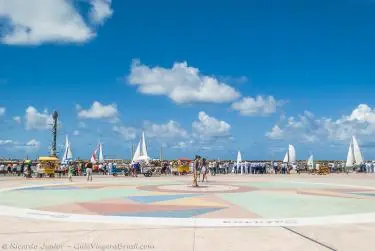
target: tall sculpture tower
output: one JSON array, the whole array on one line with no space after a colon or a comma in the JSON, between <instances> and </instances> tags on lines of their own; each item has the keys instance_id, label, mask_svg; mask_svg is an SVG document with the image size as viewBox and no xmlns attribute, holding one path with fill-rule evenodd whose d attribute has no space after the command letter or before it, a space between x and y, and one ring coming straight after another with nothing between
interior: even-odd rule
<instances>
[{"instance_id":1,"label":"tall sculpture tower","mask_svg":"<svg viewBox=\"0 0 375 251\"><path fill-rule=\"evenodd\" d=\"M53 139L52 141L51 152L51 156L53 157L57 157L57 146L56 148L57 142L57 126L58 114L55 110L52 116L53 120L52 135Z\"/></svg>"}]
</instances>

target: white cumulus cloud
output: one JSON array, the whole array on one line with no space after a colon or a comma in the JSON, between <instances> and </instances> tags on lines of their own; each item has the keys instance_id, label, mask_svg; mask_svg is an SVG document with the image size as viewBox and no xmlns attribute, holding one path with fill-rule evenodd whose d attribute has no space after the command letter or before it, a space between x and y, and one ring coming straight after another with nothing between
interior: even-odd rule
<instances>
[{"instance_id":1,"label":"white cumulus cloud","mask_svg":"<svg viewBox=\"0 0 375 251\"><path fill-rule=\"evenodd\" d=\"M28 147L30 149L35 150L39 149L41 144L38 140L34 139L31 140L26 143L26 147Z\"/></svg>"},{"instance_id":2,"label":"white cumulus cloud","mask_svg":"<svg viewBox=\"0 0 375 251\"><path fill-rule=\"evenodd\" d=\"M278 134L279 129L285 138L292 138L307 142L326 142L327 140L332 141L348 141L353 135L362 136L365 142L371 140L371 136L375 136L375 109L370 107L366 104L360 104L351 111L349 115L345 115L335 119L327 117L318 118L310 112L306 111L302 114L295 117L290 117L286 119L282 125L276 125L270 132L266 133L267 137L276 139L278 137L272 137Z\"/></svg>"},{"instance_id":3,"label":"white cumulus cloud","mask_svg":"<svg viewBox=\"0 0 375 251\"><path fill-rule=\"evenodd\" d=\"M15 143L13 140L0 140L0 145L11 145Z\"/></svg>"},{"instance_id":4,"label":"white cumulus cloud","mask_svg":"<svg viewBox=\"0 0 375 251\"><path fill-rule=\"evenodd\" d=\"M112 16L113 12L112 8L111 7L112 0L92 0L92 9L90 13L91 20L96 23L102 24L105 20Z\"/></svg>"},{"instance_id":5,"label":"white cumulus cloud","mask_svg":"<svg viewBox=\"0 0 375 251\"><path fill-rule=\"evenodd\" d=\"M104 105L97 101L94 101L92 105L89 109L83 109L81 108L83 107L77 106L78 113L78 117L84 119L117 119L118 113L117 107L115 104L105 105Z\"/></svg>"},{"instance_id":6,"label":"white cumulus cloud","mask_svg":"<svg viewBox=\"0 0 375 251\"><path fill-rule=\"evenodd\" d=\"M125 140L132 140L136 138L136 132L137 132L135 128L131 127L121 126L113 126L113 131L119 134Z\"/></svg>"},{"instance_id":7,"label":"white cumulus cloud","mask_svg":"<svg viewBox=\"0 0 375 251\"><path fill-rule=\"evenodd\" d=\"M283 101L278 101L272 96L265 97L259 96L255 97L257 98L249 97L245 97L239 101L233 103L232 105L232 109L237 110L241 115L246 116L264 115L268 115L276 112L277 108L283 104Z\"/></svg>"},{"instance_id":8,"label":"white cumulus cloud","mask_svg":"<svg viewBox=\"0 0 375 251\"><path fill-rule=\"evenodd\" d=\"M147 122L145 125L148 137L169 138L174 138L172 139L181 138L187 138L188 136L188 132L179 125L180 124L175 121L171 120L164 124L154 124Z\"/></svg>"},{"instance_id":9,"label":"white cumulus cloud","mask_svg":"<svg viewBox=\"0 0 375 251\"><path fill-rule=\"evenodd\" d=\"M36 151L40 148L41 144L40 141L39 141L35 139L30 140L25 143L23 143L13 140L8 139L6 140L0 140L0 147L4 147L6 149L10 151L21 151L32 152Z\"/></svg>"},{"instance_id":10,"label":"white cumulus cloud","mask_svg":"<svg viewBox=\"0 0 375 251\"><path fill-rule=\"evenodd\" d=\"M47 112L49 111L40 112L34 107L33 106L29 106L26 110L25 117L25 122L26 128L27 130L36 129L42 130L51 128L51 126L53 122L52 115Z\"/></svg>"},{"instance_id":11,"label":"white cumulus cloud","mask_svg":"<svg viewBox=\"0 0 375 251\"><path fill-rule=\"evenodd\" d=\"M231 127L227 122L219 120L206 114L205 112L201 111L198 115L198 121L194 121L192 125L193 131L193 132L197 134L201 137L218 137L229 136L230 134Z\"/></svg>"},{"instance_id":12,"label":"white cumulus cloud","mask_svg":"<svg viewBox=\"0 0 375 251\"><path fill-rule=\"evenodd\" d=\"M22 120L20 116L15 116L12 118L14 122L15 121L17 124L21 124L21 120Z\"/></svg>"},{"instance_id":13,"label":"white cumulus cloud","mask_svg":"<svg viewBox=\"0 0 375 251\"><path fill-rule=\"evenodd\" d=\"M17 45L39 45L45 43L52 43L56 42L69 43L82 43L87 41L96 36L95 28L90 26L85 20L85 14L80 11L79 5L85 1L71 0L0 0L0 18L2 18L3 31L0 38L2 43ZM111 1L97 0L89 1L91 8L90 16L97 22L102 22L112 14L111 6Z\"/></svg>"},{"instance_id":14,"label":"white cumulus cloud","mask_svg":"<svg viewBox=\"0 0 375 251\"><path fill-rule=\"evenodd\" d=\"M179 141L175 144L170 147L173 149L184 149L191 148L193 145L195 141L193 140L187 140L183 141Z\"/></svg>"},{"instance_id":15,"label":"white cumulus cloud","mask_svg":"<svg viewBox=\"0 0 375 251\"><path fill-rule=\"evenodd\" d=\"M351 121L355 121L360 123L364 123L375 124L375 109L370 107L366 104L361 104L356 108L355 108L349 116L344 117L344 120Z\"/></svg>"},{"instance_id":16,"label":"white cumulus cloud","mask_svg":"<svg viewBox=\"0 0 375 251\"><path fill-rule=\"evenodd\" d=\"M5 114L6 110L6 108L2 107L0 107L0 116L3 116Z\"/></svg>"},{"instance_id":17,"label":"white cumulus cloud","mask_svg":"<svg viewBox=\"0 0 375 251\"><path fill-rule=\"evenodd\" d=\"M272 129L271 131L266 133L266 136L271 139L282 139L284 137L284 133L282 129L277 125L275 125Z\"/></svg>"},{"instance_id":18,"label":"white cumulus cloud","mask_svg":"<svg viewBox=\"0 0 375 251\"><path fill-rule=\"evenodd\" d=\"M128 81L130 84L138 86L141 93L151 95L166 95L175 102L180 104L185 103L194 103L198 102L203 103L224 103L233 101L241 95L234 88L225 83L221 82L217 79L213 77L204 75L200 73L199 69L190 66L185 62L173 64L172 68L154 67L153 68L146 65L141 64L138 60L134 60L131 66L130 74L128 77Z\"/></svg>"}]
</instances>

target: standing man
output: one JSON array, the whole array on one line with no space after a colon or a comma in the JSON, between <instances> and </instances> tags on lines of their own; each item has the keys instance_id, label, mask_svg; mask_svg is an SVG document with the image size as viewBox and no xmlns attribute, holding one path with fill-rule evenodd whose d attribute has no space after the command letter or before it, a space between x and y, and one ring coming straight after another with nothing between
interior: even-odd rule
<instances>
[{"instance_id":1,"label":"standing man","mask_svg":"<svg viewBox=\"0 0 375 251\"><path fill-rule=\"evenodd\" d=\"M200 163L200 156L196 155L195 158L194 162L193 179L193 185L194 187L198 187L198 171Z\"/></svg>"},{"instance_id":2,"label":"standing man","mask_svg":"<svg viewBox=\"0 0 375 251\"><path fill-rule=\"evenodd\" d=\"M93 169L93 163L92 165L91 161L89 161L86 166L86 169L87 181L92 181Z\"/></svg>"}]
</instances>

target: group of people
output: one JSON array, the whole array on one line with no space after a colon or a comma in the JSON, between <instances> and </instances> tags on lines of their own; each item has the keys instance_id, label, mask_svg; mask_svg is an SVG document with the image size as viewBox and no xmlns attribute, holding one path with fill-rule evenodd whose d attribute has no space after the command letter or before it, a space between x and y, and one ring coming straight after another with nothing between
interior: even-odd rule
<instances>
[{"instance_id":1,"label":"group of people","mask_svg":"<svg viewBox=\"0 0 375 251\"><path fill-rule=\"evenodd\" d=\"M112 162L106 163L106 162L95 165L92 162L88 161L90 162L85 162L77 163L71 162L66 165L68 166L63 169L67 170L67 171L69 179L71 182L73 176L79 176L83 174L87 175L87 181L92 181L93 174L94 170L94 166L96 168L98 172L103 174L106 175L113 175L117 169L117 164Z\"/></svg>"},{"instance_id":2,"label":"group of people","mask_svg":"<svg viewBox=\"0 0 375 251\"><path fill-rule=\"evenodd\" d=\"M31 177L32 172L31 165L30 163L27 164L23 162L19 162L21 163L12 163L14 164L8 163L7 165L3 164L0 164L0 174L15 175L20 176Z\"/></svg>"},{"instance_id":3,"label":"group of people","mask_svg":"<svg viewBox=\"0 0 375 251\"><path fill-rule=\"evenodd\" d=\"M196 182L207 182L209 172L213 175L220 173L226 174L230 173L235 174L265 174L270 173L279 174L300 173L309 169L306 163L301 162L293 164L282 163L277 161L271 162L250 162L244 161L239 163L227 161L209 161L196 154L194 161L189 161L190 165L190 173L196 174ZM93 173L96 172L103 174L116 175L120 169L126 175L130 173L133 177L137 177L139 173L142 173L142 163L139 162L129 163L128 166L122 165L117 170L117 164L112 162L94 164L89 162L72 162L62 165L55 169L56 175L68 175L70 181L72 181L74 176L86 175L88 181L92 181ZM31 178L33 173L38 173L40 168L40 164L36 165L36 171L28 161L16 163L0 163L0 174L9 175L15 175L28 177ZM368 173L375 173L375 162L366 162L356 167L353 171ZM160 174L172 173L173 163L165 162L149 163L152 166L161 167ZM339 162L332 163L323 163L323 165L328 166L330 172L338 172L342 169L345 169L345 163ZM122 169L122 166L127 167Z\"/></svg>"},{"instance_id":4,"label":"group of people","mask_svg":"<svg viewBox=\"0 0 375 251\"><path fill-rule=\"evenodd\" d=\"M262 174L267 173L267 169L266 171L267 166L266 163L256 162L257 163L247 162L242 162L237 164L237 163L233 165L231 173L236 173L255 174Z\"/></svg>"},{"instance_id":5,"label":"group of people","mask_svg":"<svg viewBox=\"0 0 375 251\"><path fill-rule=\"evenodd\" d=\"M60 166L58 172L59 176L67 174L68 176L69 181L72 182L73 180L73 176L77 176L86 175L87 177L87 181L92 181L93 169L93 163L89 162L83 162L79 163L75 162L69 162L65 164ZM38 166L37 169L38 171Z\"/></svg>"},{"instance_id":6,"label":"group of people","mask_svg":"<svg viewBox=\"0 0 375 251\"><path fill-rule=\"evenodd\" d=\"M208 164L209 164L207 160L196 154L194 162L192 162L193 164L193 170L194 180L194 184L197 185L197 182L204 182L204 181L208 182L207 177L207 176L209 172ZM202 178L201 180L201 176L202 174Z\"/></svg>"}]
</instances>

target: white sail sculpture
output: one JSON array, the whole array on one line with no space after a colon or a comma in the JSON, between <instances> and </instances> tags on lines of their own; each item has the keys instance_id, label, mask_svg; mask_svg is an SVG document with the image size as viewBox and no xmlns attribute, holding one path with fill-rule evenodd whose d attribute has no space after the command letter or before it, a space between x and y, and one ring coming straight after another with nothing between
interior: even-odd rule
<instances>
[{"instance_id":1,"label":"white sail sculpture","mask_svg":"<svg viewBox=\"0 0 375 251\"><path fill-rule=\"evenodd\" d=\"M314 158L312 154L307 161L307 166L309 170L315 169L314 168Z\"/></svg>"},{"instance_id":2,"label":"white sail sculpture","mask_svg":"<svg viewBox=\"0 0 375 251\"><path fill-rule=\"evenodd\" d=\"M295 149L293 145L289 145L288 150L285 155L284 159L283 160L284 163L288 163L291 164L296 163L296 153Z\"/></svg>"},{"instance_id":3,"label":"white sail sculpture","mask_svg":"<svg viewBox=\"0 0 375 251\"><path fill-rule=\"evenodd\" d=\"M99 147L98 145L99 151L99 155L98 162L100 163L104 163L103 147L102 143L99 143Z\"/></svg>"},{"instance_id":4,"label":"white sail sculpture","mask_svg":"<svg viewBox=\"0 0 375 251\"><path fill-rule=\"evenodd\" d=\"M136 160L140 157L141 153L141 142L139 142L135 152L133 156L133 162L135 162L135 160Z\"/></svg>"},{"instance_id":5,"label":"white sail sculpture","mask_svg":"<svg viewBox=\"0 0 375 251\"><path fill-rule=\"evenodd\" d=\"M357 140L355 136L354 135L352 139L353 141L353 148L354 158L357 165L363 164L364 162L362 154Z\"/></svg>"},{"instance_id":6,"label":"white sail sculpture","mask_svg":"<svg viewBox=\"0 0 375 251\"><path fill-rule=\"evenodd\" d=\"M241 167L241 174L243 174L243 169L241 164L242 160L242 156L240 151L238 151L237 158L237 172L239 167L240 169Z\"/></svg>"},{"instance_id":7,"label":"white sail sculpture","mask_svg":"<svg viewBox=\"0 0 375 251\"><path fill-rule=\"evenodd\" d=\"M288 152L290 151L287 151L284 157L283 162L284 163L288 163L289 161L289 153Z\"/></svg>"},{"instance_id":8,"label":"white sail sculpture","mask_svg":"<svg viewBox=\"0 0 375 251\"><path fill-rule=\"evenodd\" d=\"M67 164L68 162L73 160L73 157L71 149L70 144L68 137L68 135L66 135L65 149L63 157L61 163L63 164Z\"/></svg>"},{"instance_id":9,"label":"white sail sculpture","mask_svg":"<svg viewBox=\"0 0 375 251\"><path fill-rule=\"evenodd\" d=\"M144 161L148 162L150 159L149 155L148 157L146 142L145 141L145 137L144 133L142 133L142 137L140 141L137 146L136 150L133 156L133 162Z\"/></svg>"},{"instance_id":10,"label":"white sail sculpture","mask_svg":"<svg viewBox=\"0 0 375 251\"><path fill-rule=\"evenodd\" d=\"M92 154L90 158L90 162L94 164L98 163L97 162L97 159L98 145Z\"/></svg>"},{"instance_id":11,"label":"white sail sculpture","mask_svg":"<svg viewBox=\"0 0 375 251\"><path fill-rule=\"evenodd\" d=\"M233 165L232 169L232 173L235 173L236 169L237 171L240 164L242 161L242 156L240 151L238 151L237 156L237 160L236 165Z\"/></svg>"},{"instance_id":12,"label":"white sail sculpture","mask_svg":"<svg viewBox=\"0 0 375 251\"><path fill-rule=\"evenodd\" d=\"M347 156L346 167L351 167L362 164L363 163L363 159L358 142L355 136L353 136L350 144Z\"/></svg>"}]
</instances>

